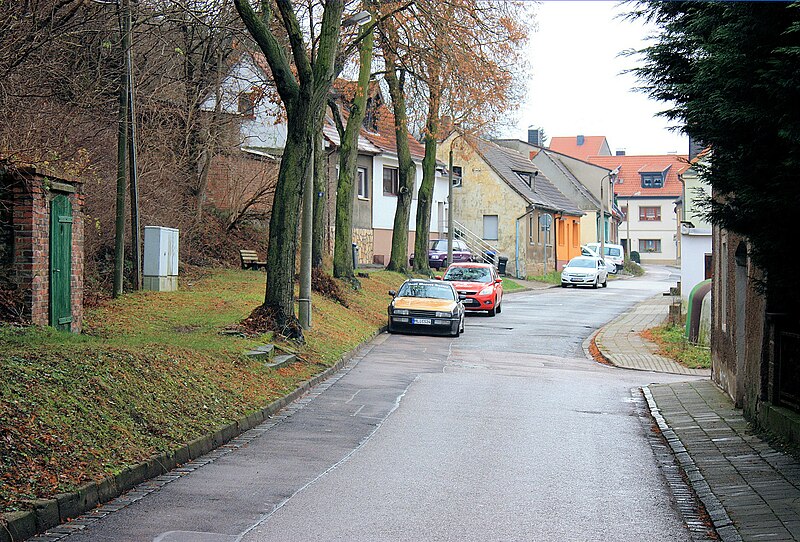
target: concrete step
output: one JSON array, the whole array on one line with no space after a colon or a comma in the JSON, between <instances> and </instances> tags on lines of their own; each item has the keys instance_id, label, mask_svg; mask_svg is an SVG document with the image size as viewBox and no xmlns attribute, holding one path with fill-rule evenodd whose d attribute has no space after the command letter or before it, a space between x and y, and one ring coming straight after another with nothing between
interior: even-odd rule
<instances>
[{"instance_id":1,"label":"concrete step","mask_svg":"<svg viewBox=\"0 0 800 542\"><path fill-rule=\"evenodd\" d=\"M257 360L268 361L273 359L275 352L275 347L271 344L259 346L245 353L247 356Z\"/></svg>"},{"instance_id":2,"label":"concrete step","mask_svg":"<svg viewBox=\"0 0 800 542\"><path fill-rule=\"evenodd\" d=\"M266 363L264 367L273 368L277 368L295 363L297 360L297 356L293 354L284 354L280 355L275 355L272 359L272 363Z\"/></svg>"}]
</instances>

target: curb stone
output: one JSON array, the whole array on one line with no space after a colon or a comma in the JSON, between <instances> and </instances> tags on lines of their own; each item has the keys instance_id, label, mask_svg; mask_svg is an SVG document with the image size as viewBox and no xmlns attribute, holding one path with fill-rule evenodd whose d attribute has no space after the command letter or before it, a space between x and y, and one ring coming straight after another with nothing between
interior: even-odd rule
<instances>
[{"instance_id":1,"label":"curb stone","mask_svg":"<svg viewBox=\"0 0 800 542\"><path fill-rule=\"evenodd\" d=\"M87 523L72 520L94 509L100 504L107 503L129 491L129 498L122 503L107 507L113 509L121 509L145 496L148 492L130 491L141 483L154 480L154 489L181 477L169 476L169 472L184 464L188 473L214 460L199 461L192 465L185 465L218 448L247 431L256 427L319 384L338 372L374 339L387 330L384 324L352 350L344 354L335 364L313 377L299 384L296 389L284 396L238 420L225 425L178 448L152 457L139 464L128 466L118 473L84 485L73 492L56 495L53 499L32 501L34 505L31 510L0 514L0 542L18 542L53 529L52 536L47 540L57 540L85 527ZM98 518L107 515L111 511L103 511L94 517Z\"/></svg>"},{"instance_id":2,"label":"curb stone","mask_svg":"<svg viewBox=\"0 0 800 542\"><path fill-rule=\"evenodd\" d=\"M709 485L678 437L666 422L655 401L649 386L644 386L642 390L651 413L680 466L686 475L692 487L706 509L717 533L723 542L744 542L736 529L722 504L711 490Z\"/></svg>"}]
</instances>

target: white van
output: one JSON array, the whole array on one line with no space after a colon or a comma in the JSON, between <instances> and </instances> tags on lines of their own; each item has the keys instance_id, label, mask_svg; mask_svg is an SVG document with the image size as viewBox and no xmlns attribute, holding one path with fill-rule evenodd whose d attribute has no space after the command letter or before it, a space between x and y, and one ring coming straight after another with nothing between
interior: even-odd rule
<instances>
[{"instance_id":1,"label":"white van","mask_svg":"<svg viewBox=\"0 0 800 542\"><path fill-rule=\"evenodd\" d=\"M604 254L600 256L607 262L614 265L615 269L612 273L616 273L623 268L624 260L624 251L622 245L610 243L604 243ZM596 253L600 253L600 243L589 243L585 246Z\"/></svg>"}]
</instances>

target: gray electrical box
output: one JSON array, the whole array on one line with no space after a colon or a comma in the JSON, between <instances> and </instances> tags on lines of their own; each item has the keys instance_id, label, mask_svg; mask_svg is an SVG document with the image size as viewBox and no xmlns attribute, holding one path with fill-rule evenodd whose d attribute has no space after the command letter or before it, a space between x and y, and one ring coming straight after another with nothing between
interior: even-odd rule
<instances>
[{"instance_id":1,"label":"gray electrical box","mask_svg":"<svg viewBox=\"0 0 800 542\"><path fill-rule=\"evenodd\" d=\"M143 288L147 290L160 291L173 291L178 289L178 265L179 229L155 226L145 226L144 234Z\"/></svg>"}]
</instances>

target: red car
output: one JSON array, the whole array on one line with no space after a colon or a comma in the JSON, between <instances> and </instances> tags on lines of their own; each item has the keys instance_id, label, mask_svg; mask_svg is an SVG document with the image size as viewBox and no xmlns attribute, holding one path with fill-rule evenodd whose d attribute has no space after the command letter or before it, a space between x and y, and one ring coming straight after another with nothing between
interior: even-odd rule
<instances>
[{"instance_id":1,"label":"red car","mask_svg":"<svg viewBox=\"0 0 800 542\"><path fill-rule=\"evenodd\" d=\"M462 302L466 310L473 310L488 311L489 316L494 316L502 310L502 297L503 293L502 280L498 275L496 268L492 265L487 263L463 262L450 265L441 280L452 282L458 293L467 296Z\"/></svg>"}]
</instances>

